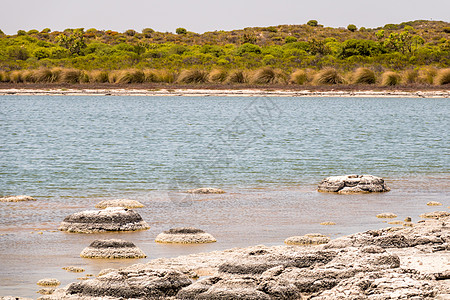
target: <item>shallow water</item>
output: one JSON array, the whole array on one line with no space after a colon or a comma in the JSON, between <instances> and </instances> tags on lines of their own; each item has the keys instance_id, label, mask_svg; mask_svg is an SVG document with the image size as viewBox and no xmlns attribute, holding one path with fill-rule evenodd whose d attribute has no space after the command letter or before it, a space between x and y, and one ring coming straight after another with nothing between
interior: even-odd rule
<instances>
[{"instance_id":1,"label":"shallow water","mask_svg":"<svg viewBox=\"0 0 450 300\"><path fill-rule=\"evenodd\" d=\"M286 237L318 231L334 237L387 225L375 215L382 212L395 212L402 221L408 215L416 221L422 212L447 209L450 204L450 164L449 121L450 105L448 99L362 98L239 98L195 97L0 96L0 195L25 194L37 197L37 202L15 203L0 203L0 295L38 297L36 281L45 277L57 277L64 285L87 273L97 274L103 268L124 266L158 257L164 257L259 244L272 245L282 244ZM103 199L126 198L139 200L147 206L137 210L151 226L150 231L83 235L55 231L64 217L75 212L92 208ZM369 195L339 195L316 193L315 186L325 176L351 173L366 173L384 177L392 189L389 193ZM134 242L148 255L148 259L117 261L81 259L79 254L90 242L99 237L123 238ZM153 240L161 231L178 226L192 226L201 228L216 236L218 243L190 246L160 245ZM179 191L202 186L213 186L225 189L227 193L223 195L187 196ZM68 273L60 268L70 265L83 266L86 273ZM445 205L438 207L426 207L427 201L439 201ZM335 221L337 226L321 226L322 221Z\"/></svg>"}]
</instances>

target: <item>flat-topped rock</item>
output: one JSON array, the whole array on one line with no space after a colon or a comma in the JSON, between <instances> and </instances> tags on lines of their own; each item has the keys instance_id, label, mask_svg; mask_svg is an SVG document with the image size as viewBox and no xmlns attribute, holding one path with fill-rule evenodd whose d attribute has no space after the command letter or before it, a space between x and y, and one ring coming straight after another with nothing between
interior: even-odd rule
<instances>
[{"instance_id":1,"label":"flat-topped rock","mask_svg":"<svg viewBox=\"0 0 450 300\"><path fill-rule=\"evenodd\" d=\"M317 234L307 234L303 236L295 236L287 238L284 242L285 244L292 245L298 245L307 246L325 244L329 242L330 238L324 235L315 233Z\"/></svg>"},{"instance_id":2,"label":"flat-topped rock","mask_svg":"<svg viewBox=\"0 0 450 300\"><path fill-rule=\"evenodd\" d=\"M222 194L226 192L221 189L216 188L212 188L208 187L210 188L203 188L191 189L185 192L188 192L186 193L201 194Z\"/></svg>"},{"instance_id":3,"label":"flat-topped rock","mask_svg":"<svg viewBox=\"0 0 450 300\"><path fill-rule=\"evenodd\" d=\"M81 252L80 256L84 258L91 258L114 259L121 259L142 258L146 257L145 253L131 242L119 239L110 239L106 240L95 240L87 247Z\"/></svg>"},{"instance_id":4,"label":"flat-topped rock","mask_svg":"<svg viewBox=\"0 0 450 300\"><path fill-rule=\"evenodd\" d=\"M432 212L421 214L420 217L423 218L427 218L438 219L443 217L447 217L450 216L450 212L444 211L434 211L436 212Z\"/></svg>"},{"instance_id":5,"label":"flat-topped rock","mask_svg":"<svg viewBox=\"0 0 450 300\"><path fill-rule=\"evenodd\" d=\"M134 211L126 208L111 207L103 210L94 210L79 212L66 217L60 225L59 230L76 233L89 233L113 231L130 231L145 230L150 228L148 224L144 221L140 215Z\"/></svg>"},{"instance_id":6,"label":"flat-topped rock","mask_svg":"<svg viewBox=\"0 0 450 300\"><path fill-rule=\"evenodd\" d=\"M24 195L19 195L15 196L10 196L0 197L0 202L14 202L31 201L36 201L36 199L30 196Z\"/></svg>"},{"instance_id":7,"label":"flat-topped rock","mask_svg":"<svg viewBox=\"0 0 450 300\"><path fill-rule=\"evenodd\" d=\"M105 200L98 203L95 207L98 208L103 209L109 207L122 207L130 209L137 208L141 208L145 206L141 203L135 200L125 199L113 199L111 200Z\"/></svg>"},{"instance_id":8,"label":"flat-topped rock","mask_svg":"<svg viewBox=\"0 0 450 300\"><path fill-rule=\"evenodd\" d=\"M156 237L155 241L159 243L169 243L190 244L194 244L211 243L216 242L216 239L210 234L200 229L195 228L191 227L181 227L177 228L174 228L163 232Z\"/></svg>"},{"instance_id":9,"label":"flat-topped rock","mask_svg":"<svg viewBox=\"0 0 450 300\"><path fill-rule=\"evenodd\" d=\"M58 279L54 278L46 278L39 280L37 283L37 285L42 286L59 286L61 283Z\"/></svg>"},{"instance_id":10,"label":"flat-topped rock","mask_svg":"<svg viewBox=\"0 0 450 300\"><path fill-rule=\"evenodd\" d=\"M382 178L370 175L346 175L342 176L333 176L325 178L318 186L318 192L326 192L342 194L362 193L385 192L391 190L386 185Z\"/></svg>"},{"instance_id":11,"label":"flat-topped rock","mask_svg":"<svg viewBox=\"0 0 450 300\"><path fill-rule=\"evenodd\" d=\"M393 213L382 213L375 216L378 218L397 218L397 215Z\"/></svg>"}]
</instances>

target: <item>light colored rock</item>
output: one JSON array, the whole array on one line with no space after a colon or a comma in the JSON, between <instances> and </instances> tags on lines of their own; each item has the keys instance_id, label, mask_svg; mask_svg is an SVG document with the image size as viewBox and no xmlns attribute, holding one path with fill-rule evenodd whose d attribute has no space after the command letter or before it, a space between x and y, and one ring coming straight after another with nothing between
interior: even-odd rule
<instances>
[{"instance_id":1,"label":"light colored rock","mask_svg":"<svg viewBox=\"0 0 450 300\"><path fill-rule=\"evenodd\" d=\"M56 288L43 288L39 290L36 292L42 295L50 295L54 293L55 289Z\"/></svg>"},{"instance_id":2,"label":"light colored rock","mask_svg":"<svg viewBox=\"0 0 450 300\"><path fill-rule=\"evenodd\" d=\"M382 213L380 214L379 214L375 217L380 218L397 218L397 215L393 213Z\"/></svg>"},{"instance_id":3,"label":"light colored rock","mask_svg":"<svg viewBox=\"0 0 450 300\"><path fill-rule=\"evenodd\" d=\"M428 204L426 205L431 206L442 206L442 203L434 201L430 201L426 203Z\"/></svg>"},{"instance_id":4,"label":"light colored rock","mask_svg":"<svg viewBox=\"0 0 450 300\"><path fill-rule=\"evenodd\" d=\"M444 217L450 216L450 213L445 211L434 211L436 212L425 213L420 215L421 218L429 218L438 219Z\"/></svg>"},{"instance_id":5,"label":"light colored rock","mask_svg":"<svg viewBox=\"0 0 450 300\"><path fill-rule=\"evenodd\" d=\"M382 178L370 175L346 175L342 176L333 176L325 178L318 186L318 192L327 192L343 194L363 193L382 192L386 192L390 190L386 185Z\"/></svg>"},{"instance_id":6,"label":"light colored rock","mask_svg":"<svg viewBox=\"0 0 450 300\"><path fill-rule=\"evenodd\" d=\"M208 187L210 188L200 188L188 190L187 193L200 194L222 194L226 192L222 190L217 188L212 188Z\"/></svg>"},{"instance_id":7,"label":"light colored rock","mask_svg":"<svg viewBox=\"0 0 450 300\"><path fill-rule=\"evenodd\" d=\"M77 233L90 233L112 231L130 231L145 230L150 228L148 224L144 221L140 215L134 211L129 209L117 207L111 207L98 211L96 210L79 212L66 217L58 229L62 231Z\"/></svg>"},{"instance_id":8,"label":"light colored rock","mask_svg":"<svg viewBox=\"0 0 450 300\"><path fill-rule=\"evenodd\" d=\"M329 226L336 225L336 223L334 222L321 222L320 225Z\"/></svg>"},{"instance_id":9,"label":"light colored rock","mask_svg":"<svg viewBox=\"0 0 450 300\"><path fill-rule=\"evenodd\" d=\"M68 272L79 273L84 272L85 270L84 268L73 266L66 266L68 267L64 267L61 269L68 271Z\"/></svg>"},{"instance_id":10,"label":"light colored rock","mask_svg":"<svg viewBox=\"0 0 450 300\"><path fill-rule=\"evenodd\" d=\"M404 222L399 220L396 220L388 222L388 224L395 225L403 225Z\"/></svg>"},{"instance_id":11,"label":"light colored rock","mask_svg":"<svg viewBox=\"0 0 450 300\"><path fill-rule=\"evenodd\" d=\"M42 286L57 286L61 284L59 280L54 278L46 278L39 280L37 283L37 285Z\"/></svg>"},{"instance_id":12,"label":"light colored rock","mask_svg":"<svg viewBox=\"0 0 450 300\"><path fill-rule=\"evenodd\" d=\"M174 228L164 232L160 234L156 237L155 241L159 243L170 243L187 244L191 244L212 243L217 241L211 234L207 233L202 230L191 227L181 227L179 228Z\"/></svg>"},{"instance_id":13,"label":"light colored rock","mask_svg":"<svg viewBox=\"0 0 450 300\"><path fill-rule=\"evenodd\" d=\"M112 200L105 200L98 203L95 207L98 208L103 209L109 207L122 207L130 209L139 208L141 208L145 206L141 203L135 200L123 199L114 199Z\"/></svg>"},{"instance_id":14,"label":"light colored rock","mask_svg":"<svg viewBox=\"0 0 450 300\"><path fill-rule=\"evenodd\" d=\"M0 300L34 300L31 298L18 297L12 296L0 296Z\"/></svg>"},{"instance_id":15,"label":"light colored rock","mask_svg":"<svg viewBox=\"0 0 450 300\"><path fill-rule=\"evenodd\" d=\"M120 259L141 258L145 258L146 256L141 249L137 247L131 242L126 241L118 239L110 239L108 240L96 240L93 242L81 252L80 256L84 258L91 258L114 259Z\"/></svg>"},{"instance_id":16,"label":"light colored rock","mask_svg":"<svg viewBox=\"0 0 450 300\"><path fill-rule=\"evenodd\" d=\"M285 244L290 245L298 245L307 246L325 244L329 242L330 238L324 235L320 234L307 234L303 236L295 236L287 238L284 242Z\"/></svg>"},{"instance_id":17,"label":"light colored rock","mask_svg":"<svg viewBox=\"0 0 450 300\"><path fill-rule=\"evenodd\" d=\"M10 196L0 197L0 202L13 202L30 201L36 201L36 199L30 196L24 195L19 195L15 196Z\"/></svg>"}]
</instances>

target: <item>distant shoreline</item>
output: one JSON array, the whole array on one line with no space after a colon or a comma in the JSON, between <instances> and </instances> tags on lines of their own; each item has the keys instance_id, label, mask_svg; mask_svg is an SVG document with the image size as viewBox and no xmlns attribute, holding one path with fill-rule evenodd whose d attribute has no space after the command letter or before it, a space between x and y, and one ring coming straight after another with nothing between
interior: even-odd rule
<instances>
[{"instance_id":1,"label":"distant shoreline","mask_svg":"<svg viewBox=\"0 0 450 300\"><path fill-rule=\"evenodd\" d=\"M346 85L330 86L247 86L232 85L230 86L224 85L192 85L188 86L184 85L112 85L62 85L18 84L14 85L0 84L0 95L45 95L96 96L192 96L243 97L260 97L264 96L277 97L402 97L425 98L450 98L450 89L429 86L380 88L375 86L350 86Z\"/></svg>"}]
</instances>

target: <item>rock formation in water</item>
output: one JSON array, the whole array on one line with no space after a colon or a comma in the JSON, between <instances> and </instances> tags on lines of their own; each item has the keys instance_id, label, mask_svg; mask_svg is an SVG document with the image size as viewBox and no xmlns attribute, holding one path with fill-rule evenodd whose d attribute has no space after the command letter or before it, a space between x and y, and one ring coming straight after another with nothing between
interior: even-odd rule
<instances>
[{"instance_id":1,"label":"rock formation in water","mask_svg":"<svg viewBox=\"0 0 450 300\"><path fill-rule=\"evenodd\" d=\"M98 211L85 211L76 213L66 217L60 225L59 230L64 231L78 233L90 233L112 231L128 231L145 230L150 228L148 224L144 221L140 215L132 210L124 208L111 207Z\"/></svg>"},{"instance_id":2,"label":"rock formation in water","mask_svg":"<svg viewBox=\"0 0 450 300\"><path fill-rule=\"evenodd\" d=\"M42 286L59 286L61 284L59 280L54 278L46 278L39 280L37 283L37 285Z\"/></svg>"},{"instance_id":3,"label":"rock formation in water","mask_svg":"<svg viewBox=\"0 0 450 300\"><path fill-rule=\"evenodd\" d=\"M324 235L315 233L317 234L307 234L303 236L295 236L287 238L284 242L285 244L292 245L301 245L305 246L316 245L325 244L329 242L330 238Z\"/></svg>"},{"instance_id":4,"label":"rock formation in water","mask_svg":"<svg viewBox=\"0 0 450 300\"><path fill-rule=\"evenodd\" d=\"M0 202L13 202L30 201L36 201L36 199L30 196L24 195L19 195L15 196L10 196L0 197Z\"/></svg>"},{"instance_id":5,"label":"rock formation in water","mask_svg":"<svg viewBox=\"0 0 450 300\"><path fill-rule=\"evenodd\" d=\"M134 243L126 241L119 239L110 239L108 240L95 240L87 247L81 252L80 256L84 258L92 258L115 259L122 259L141 258L145 258L146 256L143 251L134 245Z\"/></svg>"},{"instance_id":6,"label":"rock formation in water","mask_svg":"<svg viewBox=\"0 0 450 300\"><path fill-rule=\"evenodd\" d=\"M182 227L178 228L175 228L165 231L157 236L155 241L159 243L171 243L188 244L192 244L211 243L216 242L216 239L210 234L200 229L195 228L191 227Z\"/></svg>"},{"instance_id":7,"label":"rock formation in water","mask_svg":"<svg viewBox=\"0 0 450 300\"><path fill-rule=\"evenodd\" d=\"M381 178L370 175L346 175L342 176L333 176L325 178L318 186L318 192L327 192L343 194L362 193L382 192L386 192L390 190L386 185L383 179Z\"/></svg>"},{"instance_id":8,"label":"rock formation in water","mask_svg":"<svg viewBox=\"0 0 450 300\"><path fill-rule=\"evenodd\" d=\"M44 299L92 299L96 297L147 299L318 299L447 299L450 295L450 274L449 270L450 248L450 217L442 217L435 219L422 220L410 227L385 228L358 233L333 240L326 244L313 247L283 246L258 246L195 254L173 258L162 258L116 270L107 270L99 277L71 284ZM205 277L193 282L189 278L192 273Z\"/></svg>"},{"instance_id":9,"label":"rock formation in water","mask_svg":"<svg viewBox=\"0 0 450 300\"><path fill-rule=\"evenodd\" d=\"M135 200L123 199L114 199L112 200L105 200L98 203L95 207L98 208L103 209L109 207L122 207L130 209L137 208L141 208L145 206L141 203Z\"/></svg>"},{"instance_id":10,"label":"rock formation in water","mask_svg":"<svg viewBox=\"0 0 450 300\"><path fill-rule=\"evenodd\" d=\"M187 191L187 193L200 194L222 194L226 192L222 190L217 188L198 188L196 189L192 189Z\"/></svg>"}]
</instances>

